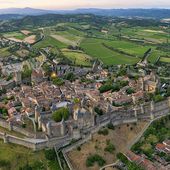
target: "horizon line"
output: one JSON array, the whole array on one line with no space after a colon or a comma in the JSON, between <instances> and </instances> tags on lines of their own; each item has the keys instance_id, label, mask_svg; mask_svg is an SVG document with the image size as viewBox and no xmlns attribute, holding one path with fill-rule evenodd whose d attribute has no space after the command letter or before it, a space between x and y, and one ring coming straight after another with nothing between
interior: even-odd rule
<instances>
[{"instance_id":1,"label":"horizon line","mask_svg":"<svg viewBox=\"0 0 170 170\"><path fill-rule=\"evenodd\" d=\"M87 7L73 8L61 9L57 8L59 9L55 8L57 9L44 8L40 8L36 7L38 8L32 7L11 7L7 8L0 8L0 10L3 9L1 10L6 9L24 9L28 8L32 9L47 10L52 10L50 11L59 10L69 10L67 11L82 9L101 9L105 10L118 9L166 9L170 10L170 7L118 7L114 8L113 6L113 8L109 8L95 7Z\"/></svg>"}]
</instances>

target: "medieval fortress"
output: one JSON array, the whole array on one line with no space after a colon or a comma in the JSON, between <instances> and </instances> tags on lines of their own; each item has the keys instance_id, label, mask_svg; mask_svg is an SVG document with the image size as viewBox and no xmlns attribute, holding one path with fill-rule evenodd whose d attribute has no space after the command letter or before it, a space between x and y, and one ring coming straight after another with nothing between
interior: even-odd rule
<instances>
[{"instance_id":1,"label":"medieval fortress","mask_svg":"<svg viewBox=\"0 0 170 170\"><path fill-rule=\"evenodd\" d=\"M0 118L0 126L9 130L10 131L16 131L28 137L26 138L22 138L7 134L8 133L0 133L0 138L4 140L5 143L12 143L22 145L26 147L30 148L34 150L39 150L43 149L47 147L55 147L59 148L68 144L74 139L80 139L82 140L93 133L97 132L101 127L105 126L109 123L111 123L115 126L125 123L133 123L142 120L150 121L156 118L168 115L170 112L170 97L169 99L156 103L152 101L141 105L137 105L133 108L126 110L120 110L114 111L110 109L105 115L101 116L96 116L92 111L88 117L88 121L84 119L79 119L75 120L78 127L74 127L70 125L70 121L66 121L62 120L61 122L57 123L53 123L47 122L46 126L42 123L43 115L39 116L35 108L35 120L38 124L38 127L43 129L43 131L46 131L46 135L40 138L35 133L31 133L26 131L21 128L11 124ZM57 127L57 131L55 130Z\"/></svg>"},{"instance_id":2,"label":"medieval fortress","mask_svg":"<svg viewBox=\"0 0 170 170\"><path fill-rule=\"evenodd\" d=\"M73 67L66 65L61 65L53 66L53 71L51 75L47 77L42 68L43 63L39 64L39 66L34 67L27 64L27 70L32 69L30 76L22 76L23 65L8 65L1 68L2 75L8 76L13 74L13 79L0 81L0 90L6 91L1 97L0 108L8 112L0 115L0 126L7 130L0 132L0 138L4 140L5 143L12 143L17 144L36 150L40 150L49 147L54 147L58 149L70 144L74 141L84 141L89 140L91 135L107 124L112 123L114 126L127 123L133 123L141 120L150 121L169 114L170 112L170 98L166 98L160 102L156 102L151 101L145 102L146 94L155 92L156 88L160 88L161 86L159 78L153 70L145 70L144 66L140 71L138 80L131 79L127 75L119 76L114 79L114 84L118 82L123 84L119 91L107 91L103 93L99 91L99 89L107 79L111 72L101 67L99 63L95 62L92 68ZM62 119L58 121L54 121L52 114L61 108L67 108L70 116L66 119L62 117ZM58 78L61 79L71 72L78 78L74 81L64 80L64 85L55 85L53 81ZM128 94L127 91L129 88L133 88L133 94ZM89 83L81 81L81 77L82 77ZM100 113L102 109L102 114L98 113L95 109L96 107ZM131 74L129 68L127 74Z\"/></svg>"}]
</instances>

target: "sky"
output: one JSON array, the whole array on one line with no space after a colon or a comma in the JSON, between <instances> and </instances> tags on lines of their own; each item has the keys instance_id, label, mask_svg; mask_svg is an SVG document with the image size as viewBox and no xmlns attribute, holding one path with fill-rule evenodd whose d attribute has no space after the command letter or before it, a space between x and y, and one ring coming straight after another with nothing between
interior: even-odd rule
<instances>
[{"instance_id":1,"label":"sky","mask_svg":"<svg viewBox=\"0 0 170 170\"><path fill-rule=\"evenodd\" d=\"M15 7L20 8L29 7L33 8L50 9L67 9L86 8L170 8L170 0L0 0L0 8L13 8Z\"/></svg>"}]
</instances>

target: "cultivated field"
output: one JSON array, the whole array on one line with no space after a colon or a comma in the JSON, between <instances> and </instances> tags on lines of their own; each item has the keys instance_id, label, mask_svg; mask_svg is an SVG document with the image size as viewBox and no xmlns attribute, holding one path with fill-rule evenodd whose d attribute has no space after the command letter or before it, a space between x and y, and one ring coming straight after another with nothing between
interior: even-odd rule
<instances>
[{"instance_id":1,"label":"cultivated field","mask_svg":"<svg viewBox=\"0 0 170 170\"><path fill-rule=\"evenodd\" d=\"M21 33L25 34L23 35L28 35L32 33L31 31L25 30L21 30Z\"/></svg>"},{"instance_id":2,"label":"cultivated field","mask_svg":"<svg viewBox=\"0 0 170 170\"><path fill-rule=\"evenodd\" d=\"M8 50L8 48L0 48L0 57L7 57L11 54Z\"/></svg>"},{"instance_id":3,"label":"cultivated field","mask_svg":"<svg viewBox=\"0 0 170 170\"><path fill-rule=\"evenodd\" d=\"M80 45L88 55L92 56L92 57L100 59L103 63L107 65L120 64L133 64L139 61L139 59L138 57L134 57L123 54L121 54L115 51L109 49L104 46L102 40L94 39L84 39L86 40L82 41L81 45Z\"/></svg>"},{"instance_id":4,"label":"cultivated field","mask_svg":"<svg viewBox=\"0 0 170 170\"><path fill-rule=\"evenodd\" d=\"M65 48L66 46L66 45L55 39L49 36L46 36L43 40L39 42L34 45L35 48L39 48L52 47L61 48Z\"/></svg>"},{"instance_id":5,"label":"cultivated field","mask_svg":"<svg viewBox=\"0 0 170 170\"><path fill-rule=\"evenodd\" d=\"M28 42L26 43L33 44L36 40L36 35L32 35L27 37L22 41Z\"/></svg>"},{"instance_id":6,"label":"cultivated field","mask_svg":"<svg viewBox=\"0 0 170 170\"><path fill-rule=\"evenodd\" d=\"M80 51L74 51L66 50L62 50L62 51L64 55L65 56L69 59L75 64L81 66L81 65L84 66L89 66L93 65L91 63L91 57L84 53Z\"/></svg>"},{"instance_id":7,"label":"cultivated field","mask_svg":"<svg viewBox=\"0 0 170 170\"><path fill-rule=\"evenodd\" d=\"M138 62L144 55L147 50L151 48L152 52L148 58L149 62L154 63L161 57L160 62L169 62L170 54L169 49L157 48L158 46L163 45L160 43L166 43L169 37L168 32L165 28L157 27L147 27L122 25L115 25L116 24L109 25L100 29L96 27L91 23L82 22L78 23L71 22L69 23L61 23L48 27L35 28L30 31L26 29L23 29L17 32L11 32L3 34L5 37L18 42L24 41L30 43L34 43L36 38L34 34L37 32L41 32L44 34L44 38L33 46L38 49L49 47L51 47L55 50L60 49L65 49L69 46L78 46L82 48L81 50L91 58L97 58L101 60L105 65L130 64L134 64ZM84 59L84 55L79 55L79 51L74 51L74 53L70 52L64 52L64 55L72 61L76 59L75 65L90 65L88 60ZM121 26L121 30L119 27ZM105 30L104 32L101 30Z\"/></svg>"}]
</instances>

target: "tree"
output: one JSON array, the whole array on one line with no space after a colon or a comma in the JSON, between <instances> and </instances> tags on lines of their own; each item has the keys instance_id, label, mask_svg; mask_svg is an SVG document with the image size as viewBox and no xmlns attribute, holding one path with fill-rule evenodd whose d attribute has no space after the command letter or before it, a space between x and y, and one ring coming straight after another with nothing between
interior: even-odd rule
<instances>
[{"instance_id":1,"label":"tree","mask_svg":"<svg viewBox=\"0 0 170 170\"><path fill-rule=\"evenodd\" d=\"M29 69L30 68L26 65L23 66L22 76L23 80L24 78L28 78L31 77L32 71L33 70Z\"/></svg>"},{"instance_id":2,"label":"tree","mask_svg":"<svg viewBox=\"0 0 170 170\"><path fill-rule=\"evenodd\" d=\"M44 154L45 152L45 157L47 160L51 160L52 161L56 159L56 154L54 149L49 149L45 150Z\"/></svg>"},{"instance_id":3,"label":"tree","mask_svg":"<svg viewBox=\"0 0 170 170\"><path fill-rule=\"evenodd\" d=\"M29 165L28 164L24 165L24 166L19 168L19 170L33 170L33 168Z\"/></svg>"},{"instance_id":4,"label":"tree","mask_svg":"<svg viewBox=\"0 0 170 170\"><path fill-rule=\"evenodd\" d=\"M63 107L57 110L58 111L53 112L52 117L54 121L59 122L64 118L64 120L67 120L69 116L69 112L68 108Z\"/></svg>"},{"instance_id":5,"label":"tree","mask_svg":"<svg viewBox=\"0 0 170 170\"><path fill-rule=\"evenodd\" d=\"M158 102L164 100L164 97L159 94L157 95L155 95L153 99L154 99L155 102Z\"/></svg>"},{"instance_id":6,"label":"tree","mask_svg":"<svg viewBox=\"0 0 170 170\"><path fill-rule=\"evenodd\" d=\"M102 85L99 89L100 93L103 93L108 91L112 89L113 87L113 86L109 84L104 84L106 85Z\"/></svg>"},{"instance_id":7,"label":"tree","mask_svg":"<svg viewBox=\"0 0 170 170\"><path fill-rule=\"evenodd\" d=\"M96 154L95 155L91 155L87 158L86 162L86 166L89 167L93 166L95 163L96 162L97 162L99 166L103 166L105 163L106 162L100 155Z\"/></svg>"},{"instance_id":8,"label":"tree","mask_svg":"<svg viewBox=\"0 0 170 170\"><path fill-rule=\"evenodd\" d=\"M73 81L75 80L75 75L71 72L69 73L67 73L64 77L66 80Z\"/></svg>"},{"instance_id":9,"label":"tree","mask_svg":"<svg viewBox=\"0 0 170 170\"><path fill-rule=\"evenodd\" d=\"M102 114L103 116L103 110L98 107L95 107L94 110L97 114L101 116Z\"/></svg>"},{"instance_id":10,"label":"tree","mask_svg":"<svg viewBox=\"0 0 170 170\"><path fill-rule=\"evenodd\" d=\"M107 152L112 153L115 151L115 147L111 142L110 144L110 140L106 141L107 143L107 145L104 150Z\"/></svg>"},{"instance_id":11,"label":"tree","mask_svg":"<svg viewBox=\"0 0 170 170\"><path fill-rule=\"evenodd\" d=\"M60 86L64 84L64 83L63 79L59 78L53 78L52 82L53 82L54 85Z\"/></svg>"},{"instance_id":12,"label":"tree","mask_svg":"<svg viewBox=\"0 0 170 170\"><path fill-rule=\"evenodd\" d=\"M135 92L133 88L128 88L127 90L126 88L126 93L129 94L131 94Z\"/></svg>"},{"instance_id":13,"label":"tree","mask_svg":"<svg viewBox=\"0 0 170 170\"><path fill-rule=\"evenodd\" d=\"M2 168L10 169L10 165L11 166L9 161L5 160L0 160L0 170L1 168L4 169Z\"/></svg>"}]
</instances>

